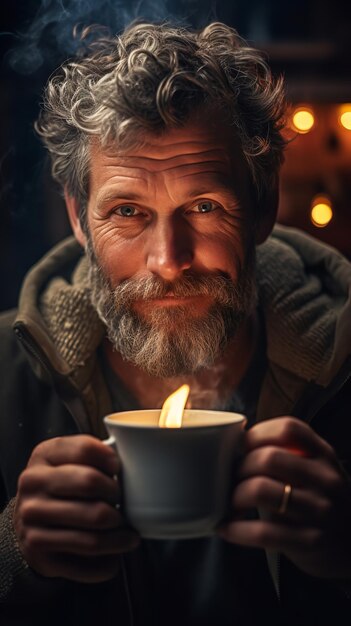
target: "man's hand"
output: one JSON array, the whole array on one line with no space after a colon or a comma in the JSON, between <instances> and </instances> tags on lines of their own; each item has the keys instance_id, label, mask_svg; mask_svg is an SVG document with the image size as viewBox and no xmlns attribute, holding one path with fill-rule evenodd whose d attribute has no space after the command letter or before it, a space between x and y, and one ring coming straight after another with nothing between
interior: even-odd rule
<instances>
[{"instance_id":1,"label":"man's hand","mask_svg":"<svg viewBox=\"0 0 351 626\"><path fill-rule=\"evenodd\" d=\"M19 477L17 500L14 517L14 523L20 549L29 565L41 575L49 577L60 577L80 582L100 582L113 578L119 567L118 554L135 548L139 542L139 536L124 524L121 514L114 508L119 499L118 484L114 478L119 469L116 454L99 440L86 434L52 439L42 442L34 449L27 467Z\"/></svg>"},{"instance_id":2,"label":"man's hand","mask_svg":"<svg viewBox=\"0 0 351 626\"><path fill-rule=\"evenodd\" d=\"M282 553L303 571L311 575L333 579L351 579L351 483L340 468L334 450L306 424L292 417L280 417L257 424L248 431L246 437L247 453L239 469L239 481L233 493L233 519L219 529L219 533L225 540L242 545L276 550ZM278 513L282 503L285 485L290 485L292 489L285 513ZM244 520L245 511L257 507L263 514L263 519Z\"/></svg>"}]
</instances>

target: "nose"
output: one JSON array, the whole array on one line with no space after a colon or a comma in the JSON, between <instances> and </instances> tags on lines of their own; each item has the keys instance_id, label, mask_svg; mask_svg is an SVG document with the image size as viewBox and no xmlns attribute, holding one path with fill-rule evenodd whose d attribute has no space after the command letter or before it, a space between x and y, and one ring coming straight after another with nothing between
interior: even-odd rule
<instances>
[{"instance_id":1,"label":"nose","mask_svg":"<svg viewBox=\"0 0 351 626\"><path fill-rule=\"evenodd\" d=\"M183 272L191 267L193 260L193 247L190 235L187 231L186 225L178 222L174 219L168 217L159 219L153 226L150 226L150 232L147 250L147 257L146 264L147 270L167 281L171 282L180 277Z\"/></svg>"}]
</instances>

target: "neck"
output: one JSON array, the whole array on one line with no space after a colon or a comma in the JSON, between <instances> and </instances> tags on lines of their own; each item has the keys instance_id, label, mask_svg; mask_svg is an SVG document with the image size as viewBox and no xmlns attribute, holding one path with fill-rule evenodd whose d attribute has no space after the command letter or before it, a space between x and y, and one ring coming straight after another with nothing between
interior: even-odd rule
<instances>
[{"instance_id":1,"label":"neck","mask_svg":"<svg viewBox=\"0 0 351 626\"><path fill-rule=\"evenodd\" d=\"M209 369L202 369L198 373L162 379L153 377L128 361L123 360L120 354L114 350L111 343L105 338L104 349L110 366L135 398L142 409L160 408L166 397L184 383L189 384L191 390L187 407L192 408L223 409L235 389L241 382L250 364L256 342L256 317L252 316L245 321L235 337L230 342L221 357Z\"/></svg>"}]
</instances>

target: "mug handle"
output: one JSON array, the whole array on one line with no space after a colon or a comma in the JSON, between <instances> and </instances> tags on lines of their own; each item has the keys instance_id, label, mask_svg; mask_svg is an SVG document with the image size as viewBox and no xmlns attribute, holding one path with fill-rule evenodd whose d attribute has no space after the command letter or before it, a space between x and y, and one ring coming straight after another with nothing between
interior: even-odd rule
<instances>
[{"instance_id":1,"label":"mug handle","mask_svg":"<svg viewBox=\"0 0 351 626\"><path fill-rule=\"evenodd\" d=\"M102 443L107 446L116 451L116 441L114 436L110 436L110 437L104 440L102 440Z\"/></svg>"},{"instance_id":2,"label":"mug handle","mask_svg":"<svg viewBox=\"0 0 351 626\"><path fill-rule=\"evenodd\" d=\"M117 452L115 436L110 436L110 437L102 441L103 444L109 447L116 452ZM115 506L115 507L118 511L121 507L120 503L117 503ZM118 478L117 475L114 475L113 478L116 482L118 482Z\"/></svg>"}]
</instances>

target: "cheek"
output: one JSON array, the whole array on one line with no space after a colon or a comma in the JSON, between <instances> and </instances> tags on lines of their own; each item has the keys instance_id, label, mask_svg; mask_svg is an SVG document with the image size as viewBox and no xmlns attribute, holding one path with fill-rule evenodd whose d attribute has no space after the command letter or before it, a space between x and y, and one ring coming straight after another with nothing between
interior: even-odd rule
<instances>
[{"instance_id":1,"label":"cheek","mask_svg":"<svg viewBox=\"0 0 351 626\"><path fill-rule=\"evenodd\" d=\"M222 228L214 234L198 241L198 253L197 257L204 268L208 271L215 271L224 272L234 280L238 277L240 269L244 263L245 253L243 239L240 232L225 228Z\"/></svg>"}]
</instances>

